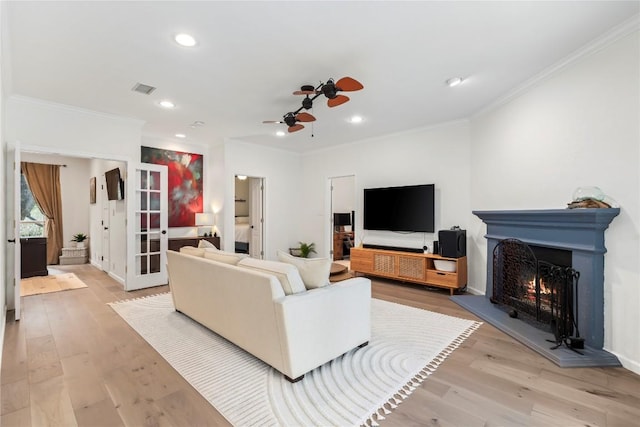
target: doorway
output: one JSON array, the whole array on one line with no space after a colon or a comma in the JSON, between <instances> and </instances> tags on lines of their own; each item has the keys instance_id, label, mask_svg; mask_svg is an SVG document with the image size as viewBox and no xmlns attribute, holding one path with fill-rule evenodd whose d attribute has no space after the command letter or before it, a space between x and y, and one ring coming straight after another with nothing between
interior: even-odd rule
<instances>
[{"instance_id":1,"label":"doorway","mask_svg":"<svg viewBox=\"0 0 640 427\"><path fill-rule=\"evenodd\" d=\"M354 246L355 238L355 215L356 217L355 204L356 200L355 193L355 175L342 176L330 178L330 188L331 192L330 203L331 232L330 239L332 246L331 254L334 261L348 261L350 258L350 249Z\"/></svg>"},{"instance_id":2,"label":"doorway","mask_svg":"<svg viewBox=\"0 0 640 427\"><path fill-rule=\"evenodd\" d=\"M244 175L235 175L234 198L235 211L234 232L234 245L236 253L245 253L256 259L263 259L264 255L264 181L266 180L262 177L252 177Z\"/></svg>"}]
</instances>

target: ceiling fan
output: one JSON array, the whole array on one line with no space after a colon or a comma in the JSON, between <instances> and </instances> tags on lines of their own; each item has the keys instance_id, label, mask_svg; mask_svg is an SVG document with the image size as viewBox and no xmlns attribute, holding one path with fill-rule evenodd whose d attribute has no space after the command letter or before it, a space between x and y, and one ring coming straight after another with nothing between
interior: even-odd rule
<instances>
[{"instance_id":1,"label":"ceiling fan","mask_svg":"<svg viewBox=\"0 0 640 427\"><path fill-rule=\"evenodd\" d=\"M312 85L304 85L297 91L292 92L295 95L306 95L302 101L302 105L295 111L285 114L282 121L263 121L263 123L287 123L289 133L300 130L305 127L297 122L312 122L316 120L314 116L300 110L310 110L313 106L313 101L322 94L328 99L327 104L330 107L334 107L349 101L350 97L337 93L343 91L345 92L362 90L364 86L356 80L350 77L343 77L336 82L331 78L325 83L320 83L316 88Z\"/></svg>"},{"instance_id":2,"label":"ceiling fan","mask_svg":"<svg viewBox=\"0 0 640 427\"><path fill-rule=\"evenodd\" d=\"M288 132L294 132L302 129L305 127L297 122L312 122L316 120L314 116L308 113L304 112L299 112L300 109L295 112L289 112L283 116L283 120L277 121L263 121L263 123L283 123L287 124L288 128Z\"/></svg>"},{"instance_id":3,"label":"ceiling fan","mask_svg":"<svg viewBox=\"0 0 640 427\"><path fill-rule=\"evenodd\" d=\"M349 96L337 94L338 92L345 91L345 92L362 90L364 87L360 82L350 77L343 77L336 82L331 78L326 83L322 83L316 88L310 85L301 86L301 90L292 92L295 95L306 95L306 97L303 101L303 108L311 108L314 99L323 94L328 99L327 104L330 107L334 107L342 104L350 100ZM309 95L315 95L310 99Z\"/></svg>"}]
</instances>

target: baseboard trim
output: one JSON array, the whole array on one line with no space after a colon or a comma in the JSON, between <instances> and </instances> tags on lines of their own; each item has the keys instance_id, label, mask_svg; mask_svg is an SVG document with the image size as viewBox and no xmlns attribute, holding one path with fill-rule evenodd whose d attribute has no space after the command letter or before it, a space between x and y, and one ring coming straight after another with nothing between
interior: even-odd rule
<instances>
[{"instance_id":1,"label":"baseboard trim","mask_svg":"<svg viewBox=\"0 0 640 427\"><path fill-rule=\"evenodd\" d=\"M0 370L2 366L2 360L3 348L6 325L7 307L5 304L2 311L2 318L0 321Z\"/></svg>"}]
</instances>

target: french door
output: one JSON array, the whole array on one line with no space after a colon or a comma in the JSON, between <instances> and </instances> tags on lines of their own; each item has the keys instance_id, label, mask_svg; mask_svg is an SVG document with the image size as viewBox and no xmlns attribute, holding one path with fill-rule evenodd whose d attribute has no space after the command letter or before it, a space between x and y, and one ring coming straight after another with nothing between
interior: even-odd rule
<instances>
[{"instance_id":1,"label":"french door","mask_svg":"<svg viewBox=\"0 0 640 427\"><path fill-rule=\"evenodd\" d=\"M128 291L167 284L166 252L168 241L167 229L168 215L167 167L163 165L145 164L130 165L128 169L128 195L127 210L128 214L127 225L128 235L127 249L127 276L125 289Z\"/></svg>"},{"instance_id":2,"label":"french door","mask_svg":"<svg viewBox=\"0 0 640 427\"><path fill-rule=\"evenodd\" d=\"M7 309L15 309L15 320L19 320L21 313L21 289L20 285L21 275L20 227L21 216L20 212L20 161L21 161L19 144L7 143L5 155L5 201L6 205L5 213L6 239L7 237L6 256L5 283L7 291L6 296Z\"/></svg>"}]
</instances>

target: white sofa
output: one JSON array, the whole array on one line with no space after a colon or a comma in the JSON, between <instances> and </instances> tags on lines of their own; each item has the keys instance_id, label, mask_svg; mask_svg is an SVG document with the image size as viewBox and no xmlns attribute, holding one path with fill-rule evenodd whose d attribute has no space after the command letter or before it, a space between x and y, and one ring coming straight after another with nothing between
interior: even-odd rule
<instances>
[{"instance_id":1,"label":"white sofa","mask_svg":"<svg viewBox=\"0 0 640 427\"><path fill-rule=\"evenodd\" d=\"M176 310L186 315L237 345L284 374L289 381L298 381L306 373L357 347L368 344L371 332L370 319L371 281L365 278L354 278L319 288L286 295L281 282L283 275L259 271L264 263L267 270L273 265L280 268L282 263L246 260L247 266L238 266L226 255L218 261L182 252L167 251L169 283Z\"/></svg>"}]
</instances>

